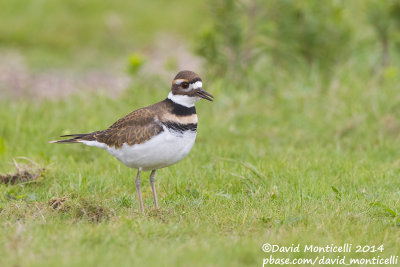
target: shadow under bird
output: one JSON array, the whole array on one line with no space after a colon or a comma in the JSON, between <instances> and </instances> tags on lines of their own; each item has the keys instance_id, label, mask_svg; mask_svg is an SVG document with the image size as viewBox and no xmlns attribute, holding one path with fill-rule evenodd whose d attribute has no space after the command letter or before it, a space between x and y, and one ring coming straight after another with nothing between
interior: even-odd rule
<instances>
[{"instance_id":1,"label":"shadow under bird","mask_svg":"<svg viewBox=\"0 0 400 267\"><path fill-rule=\"evenodd\" d=\"M201 99L212 101L214 97L202 88L202 80L197 74L191 71L180 71L172 81L171 91L166 99L153 105L136 110L117 121L106 130L91 132L93 133L65 135L60 137L69 137L70 139L55 141L49 143L80 143L105 149L128 167L138 169L135 183L141 212L144 212L141 190L141 184L140 175L141 171L151 171L150 182L154 199L155 207L158 208L158 204L155 183L155 174L156 170L176 163L185 157L190 151L194 144L197 133L197 124L198 120L195 107L195 102Z\"/></svg>"}]
</instances>

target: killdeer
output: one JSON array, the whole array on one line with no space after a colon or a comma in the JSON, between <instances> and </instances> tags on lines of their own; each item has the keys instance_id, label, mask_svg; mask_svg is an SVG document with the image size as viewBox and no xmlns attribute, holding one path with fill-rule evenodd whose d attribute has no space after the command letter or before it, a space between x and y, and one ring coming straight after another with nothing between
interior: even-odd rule
<instances>
[{"instance_id":1,"label":"killdeer","mask_svg":"<svg viewBox=\"0 0 400 267\"><path fill-rule=\"evenodd\" d=\"M135 181L136 188L141 212L144 212L141 190L141 184L140 175L141 171L151 171L149 180L152 189L155 206L158 209L158 204L155 183L155 174L156 170L176 163L184 158L190 151L194 144L197 133L197 118L195 106L195 102L201 99L212 101L214 97L202 88L202 80L197 74L191 71L180 71L173 80L170 93L166 99L155 104L134 111L117 121L106 130L91 132L93 133L65 135L60 137L69 137L69 139L49 142L53 143L82 143L89 146L103 148L127 166L138 170Z\"/></svg>"}]
</instances>

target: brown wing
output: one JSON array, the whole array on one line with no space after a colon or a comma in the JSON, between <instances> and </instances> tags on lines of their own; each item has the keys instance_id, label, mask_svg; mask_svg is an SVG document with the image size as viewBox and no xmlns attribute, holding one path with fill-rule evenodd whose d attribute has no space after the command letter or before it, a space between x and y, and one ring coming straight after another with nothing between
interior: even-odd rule
<instances>
[{"instance_id":1,"label":"brown wing","mask_svg":"<svg viewBox=\"0 0 400 267\"><path fill-rule=\"evenodd\" d=\"M93 133L93 139L99 142L105 143L109 146L121 147L124 142L130 145L139 144L143 143L148 140L153 136L158 134L163 131L161 124L154 119L157 115L157 110L152 109L148 107L149 108L143 108L135 111L122 118L116 122L106 130Z\"/></svg>"},{"instance_id":2,"label":"brown wing","mask_svg":"<svg viewBox=\"0 0 400 267\"><path fill-rule=\"evenodd\" d=\"M121 147L125 143L131 145L144 143L153 136L163 132L162 124L156 119L162 117L163 113L171 108L166 101L162 101L155 104L132 112L116 122L107 129L102 131L98 131L86 134L75 134L63 136L61 137L71 137L70 139L57 141L51 141L54 143L76 143L83 140L88 141L96 141L107 144L109 146L117 148Z\"/></svg>"}]
</instances>

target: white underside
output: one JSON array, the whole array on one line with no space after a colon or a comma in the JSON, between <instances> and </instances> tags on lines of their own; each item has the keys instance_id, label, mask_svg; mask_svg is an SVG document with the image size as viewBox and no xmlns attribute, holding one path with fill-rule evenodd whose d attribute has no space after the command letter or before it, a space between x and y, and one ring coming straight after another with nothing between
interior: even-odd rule
<instances>
[{"instance_id":1,"label":"white underside","mask_svg":"<svg viewBox=\"0 0 400 267\"><path fill-rule=\"evenodd\" d=\"M151 139L142 144L136 144L131 146L125 143L121 147L117 149L107 146L106 144L95 141L80 141L89 146L99 147L105 149L128 167L135 168L139 168L145 171L150 170L163 168L171 165L183 159L190 151L194 144L196 136L196 132L192 131L186 131L182 133L170 131L164 126L164 131Z\"/></svg>"}]
</instances>

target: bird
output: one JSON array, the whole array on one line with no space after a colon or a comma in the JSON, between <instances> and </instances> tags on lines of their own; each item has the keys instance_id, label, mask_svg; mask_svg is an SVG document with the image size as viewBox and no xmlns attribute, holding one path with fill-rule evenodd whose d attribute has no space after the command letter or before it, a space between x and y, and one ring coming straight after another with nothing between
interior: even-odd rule
<instances>
[{"instance_id":1,"label":"bird","mask_svg":"<svg viewBox=\"0 0 400 267\"><path fill-rule=\"evenodd\" d=\"M118 120L107 129L88 133L64 135L59 137L68 139L52 141L48 143L79 143L104 149L129 168L137 169L135 183L140 210L144 214L140 175L142 171L151 171L149 179L153 195L155 208L158 209L158 203L155 185L155 174L158 169L165 168L178 162L188 155L194 144L197 134L197 125L198 119L195 106L196 102L202 99L213 101L215 97L203 89L202 79L194 71L183 70L176 75L172 82L171 89L166 99L152 105L138 109Z\"/></svg>"}]
</instances>

